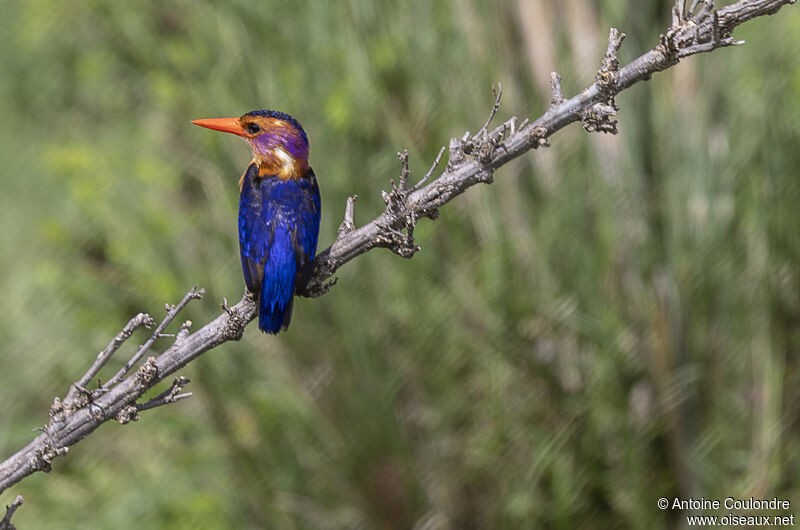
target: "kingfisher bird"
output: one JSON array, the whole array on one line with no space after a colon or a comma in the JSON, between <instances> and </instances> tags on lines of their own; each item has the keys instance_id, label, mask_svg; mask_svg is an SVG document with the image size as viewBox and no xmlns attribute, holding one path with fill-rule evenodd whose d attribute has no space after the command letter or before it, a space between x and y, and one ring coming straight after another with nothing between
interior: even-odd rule
<instances>
[{"instance_id":1,"label":"kingfisher bird","mask_svg":"<svg viewBox=\"0 0 800 530\"><path fill-rule=\"evenodd\" d=\"M270 110L256 110L235 118L193 119L194 124L214 130L236 134L246 141L252 152L253 158L239 181L240 191L238 225L241 263L246 286L258 299L258 328L264 332L274 334L288 327L292 314L295 285L309 274L317 247L321 210L321 198L315 174L308 162L309 144L306 132L295 118L286 113Z\"/></svg>"}]
</instances>

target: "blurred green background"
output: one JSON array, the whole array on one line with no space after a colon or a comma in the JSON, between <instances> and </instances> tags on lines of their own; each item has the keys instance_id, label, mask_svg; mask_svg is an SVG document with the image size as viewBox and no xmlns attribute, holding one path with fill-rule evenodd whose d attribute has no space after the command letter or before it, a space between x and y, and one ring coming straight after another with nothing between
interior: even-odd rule
<instances>
[{"instance_id":1,"label":"blurred green background","mask_svg":"<svg viewBox=\"0 0 800 530\"><path fill-rule=\"evenodd\" d=\"M21 493L27 501L14 518L20 528L318 529L681 528L680 513L656 509L658 497L780 497L800 508L800 179L800 12L786 7L778 16L756 20L736 31L748 45L694 58L620 95L620 135L589 135L575 124L551 138L552 148L528 154L499 171L494 185L476 187L443 208L440 220L420 222L416 235L423 250L409 261L379 249L346 264L333 291L318 300L298 300L290 332L270 338L251 325L242 341L215 349L185 370L194 398L145 413L136 425L107 424L56 462L54 473L32 476L3 495L1 505ZM382 211L380 191L400 169L395 153L408 147L417 178L449 138L480 127L491 106L491 84L502 81L506 94L500 116L536 117L547 108L550 70L559 70L569 96L593 81L612 24L628 34L621 56L626 61L652 47L668 24L671 1L588 0L260 2L256 0L144 2L15 0L0 2L0 219L0 281L5 307L0 324L0 448L4 458L20 448L46 420L48 408L133 314L144 310L158 317L194 283L206 288L207 297L185 311L196 327L218 314L222 296L237 300L243 290L236 237L237 181L250 156L241 141L192 126L192 118L230 116L265 107L294 114L307 129L323 196L322 249L334 239L347 194L358 193L357 225Z\"/></svg>"}]
</instances>

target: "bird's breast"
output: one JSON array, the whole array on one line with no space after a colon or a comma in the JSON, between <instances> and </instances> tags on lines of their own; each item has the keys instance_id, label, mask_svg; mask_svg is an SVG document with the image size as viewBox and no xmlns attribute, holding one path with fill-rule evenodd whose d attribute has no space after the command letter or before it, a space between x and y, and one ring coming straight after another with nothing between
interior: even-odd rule
<instances>
[{"instance_id":1,"label":"bird's breast","mask_svg":"<svg viewBox=\"0 0 800 530\"><path fill-rule=\"evenodd\" d=\"M294 156L288 151L282 147L276 147L256 153L255 161L258 167L258 176L263 178L274 177L284 181L302 178L308 171L309 167L307 161L303 158L299 158Z\"/></svg>"},{"instance_id":2,"label":"bird's breast","mask_svg":"<svg viewBox=\"0 0 800 530\"><path fill-rule=\"evenodd\" d=\"M302 177L281 178L277 173L263 175L262 167L254 163L248 169L243 176L240 201L240 214L254 222L259 218L263 222L271 221L276 222L292 220L296 217L297 211L303 208L316 188L310 181L312 174L307 165Z\"/></svg>"}]
</instances>

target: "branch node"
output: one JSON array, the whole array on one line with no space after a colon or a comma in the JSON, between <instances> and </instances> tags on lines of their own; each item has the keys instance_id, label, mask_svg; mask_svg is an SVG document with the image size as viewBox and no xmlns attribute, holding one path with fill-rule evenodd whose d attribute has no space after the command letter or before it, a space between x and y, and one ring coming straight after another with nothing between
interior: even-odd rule
<instances>
[{"instance_id":1,"label":"branch node","mask_svg":"<svg viewBox=\"0 0 800 530\"><path fill-rule=\"evenodd\" d=\"M618 58L618 52L626 35L615 28L610 28L608 39L608 45L606 53L596 77L596 83L599 89L606 97L606 101L596 103L581 112L581 122L585 130L589 132L602 132L618 134L616 115L618 110L614 98L616 92L615 85L620 66ZM674 14L680 12L673 9Z\"/></svg>"},{"instance_id":2,"label":"branch node","mask_svg":"<svg viewBox=\"0 0 800 530\"><path fill-rule=\"evenodd\" d=\"M548 132L546 128L542 126L536 126L531 128L528 132L528 143L535 149L542 147L549 147L550 145L547 140Z\"/></svg>"},{"instance_id":3,"label":"branch node","mask_svg":"<svg viewBox=\"0 0 800 530\"><path fill-rule=\"evenodd\" d=\"M467 160L464 151L464 139L452 138L449 143L448 160L446 170L450 171L462 165Z\"/></svg>"},{"instance_id":4,"label":"branch node","mask_svg":"<svg viewBox=\"0 0 800 530\"><path fill-rule=\"evenodd\" d=\"M66 418L66 411L64 406L59 397L55 397L52 405L49 412L50 422L53 423L59 423L63 422Z\"/></svg>"},{"instance_id":5,"label":"branch node","mask_svg":"<svg viewBox=\"0 0 800 530\"><path fill-rule=\"evenodd\" d=\"M416 252L420 250L419 246L415 244L413 235L416 218L414 215L409 215L403 221L406 229L405 233L390 226L384 226L382 231L375 239L375 245L387 248L399 256L406 258L411 258Z\"/></svg>"},{"instance_id":6,"label":"branch node","mask_svg":"<svg viewBox=\"0 0 800 530\"><path fill-rule=\"evenodd\" d=\"M142 386L146 386L158 376L158 370L155 357L150 356L141 367L137 370L136 377L138 383Z\"/></svg>"},{"instance_id":7,"label":"branch node","mask_svg":"<svg viewBox=\"0 0 800 530\"><path fill-rule=\"evenodd\" d=\"M604 93L610 96L615 93L614 85L620 66L618 55L619 50L626 36L625 34L620 32L617 28L610 28L609 33L607 50L596 76L596 82L600 90Z\"/></svg>"},{"instance_id":8,"label":"branch node","mask_svg":"<svg viewBox=\"0 0 800 530\"><path fill-rule=\"evenodd\" d=\"M616 116L618 109L614 103L612 98L609 104L597 103L593 105L581 115L581 122L584 128L588 132L601 132L613 134L618 133Z\"/></svg>"},{"instance_id":9,"label":"branch node","mask_svg":"<svg viewBox=\"0 0 800 530\"><path fill-rule=\"evenodd\" d=\"M172 345L178 345L182 343L189 335L192 324L192 320L187 320L182 323L180 328L178 332L175 336L175 340Z\"/></svg>"},{"instance_id":10,"label":"branch node","mask_svg":"<svg viewBox=\"0 0 800 530\"><path fill-rule=\"evenodd\" d=\"M205 294L205 290L204 288L200 288L196 285L194 286L193 286L189 293L191 299L198 300L203 298Z\"/></svg>"},{"instance_id":11,"label":"branch node","mask_svg":"<svg viewBox=\"0 0 800 530\"><path fill-rule=\"evenodd\" d=\"M223 334L227 340L240 341L244 333L244 330L249 320L243 319L235 309L227 306L227 300L223 297L223 309L225 310L229 317L224 327ZM253 293L251 293L245 288L247 294L254 297L252 299L257 302L259 298Z\"/></svg>"},{"instance_id":12,"label":"branch node","mask_svg":"<svg viewBox=\"0 0 800 530\"><path fill-rule=\"evenodd\" d=\"M229 306L228 302L227 297L223 297L220 307L223 310L231 317L235 317L235 311ZM250 291L246 289L246 294L253 295ZM257 296L252 296L256 301L258 298Z\"/></svg>"},{"instance_id":13,"label":"branch node","mask_svg":"<svg viewBox=\"0 0 800 530\"><path fill-rule=\"evenodd\" d=\"M478 152L478 158L481 163L485 165L491 162L494 152L494 147L492 143L488 139L484 139L481 143Z\"/></svg>"},{"instance_id":14,"label":"branch node","mask_svg":"<svg viewBox=\"0 0 800 530\"><path fill-rule=\"evenodd\" d=\"M49 442L45 442L42 446L37 448L31 457L32 459L32 464L35 469L48 473L52 470L52 462L56 457L65 455L69 452L69 447L64 447L54 448Z\"/></svg>"},{"instance_id":15,"label":"branch node","mask_svg":"<svg viewBox=\"0 0 800 530\"><path fill-rule=\"evenodd\" d=\"M413 221L408 221L412 218L409 213L408 202L408 197L411 191L406 188L406 184L409 173L408 164L408 152L406 150L398 153L402 166L400 181L400 185L395 185L393 179L390 179L391 192L381 191L381 195L386 207L386 214L393 218L402 217L405 221L406 226L413 226Z\"/></svg>"},{"instance_id":16,"label":"branch node","mask_svg":"<svg viewBox=\"0 0 800 530\"><path fill-rule=\"evenodd\" d=\"M116 420L121 424L127 424L133 421L138 421L140 418L137 407L134 405L129 405L122 408L116 416Z\"/></svg>"},{"instance_id":17,"label":"branch node","mask_svg":"<svg viewBox=\"0 0 800 530\"><path fill-rule=\"evenodd\" d=\"M740 45L744 41L734 40L731 35L732 27L727 27L720 21L720 12L716 10L713 0L702 0L702 6L695 12L701 0L694 0L690 7L678 24L674 24L661 39L661 50L672 64L685 57L714 50L718 48ZM763 14L767 14L771 11L767 11Z\"/></svg>"},{"instance_id":18,"label":"branch node","mask_svg":"<svg viewBox=\"0 0 800 530\"><path fill-rule=\"evenodd\" d=\"M406 233L392 229L390 231L392 237L388 238L388 248L393 252L399 256L409 259L413 257L415 253L422 248L414 243L413 233L413 229L410 228Z\"/></svg>"},{"instance_id":19,"label":"branch node","mask_svg":"<svg viewBox=\"0 0 800 530\"><path fill-rule=\"evenodd\" d=\"M68 403L65 402L64 408L69 412L77 410L87 405L92 405L90 412L93 417L97 418L99 413L100 412L96 412L97 406L93 405L95 398L109 391L109 389L101 387L93 390L90 390L75 382L70 390L71 391L76 391L77 395Z\"/></svg>"}]
</instances>

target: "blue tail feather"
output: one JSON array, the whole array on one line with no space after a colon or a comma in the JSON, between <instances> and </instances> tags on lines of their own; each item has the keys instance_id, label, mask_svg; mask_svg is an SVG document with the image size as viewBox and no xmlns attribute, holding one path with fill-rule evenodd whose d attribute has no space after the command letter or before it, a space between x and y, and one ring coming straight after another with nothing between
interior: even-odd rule
<instances>
[{"instance_id":1,"label":"blue tail feather","mask_svg":"<svg viewBox=\"0 0 800 530\"><path fill-rule=\"evenodd\" d=\"M265 265L259 300L259 329L267 333L275 334L288 326L291 318L295 280L297 269L296 258L289 231L281 228L275 230L271 247Z\"/></svg>"}]
</instances>

